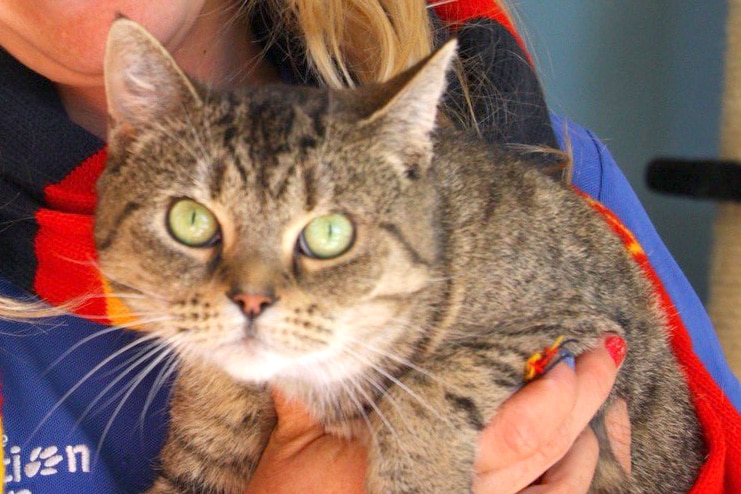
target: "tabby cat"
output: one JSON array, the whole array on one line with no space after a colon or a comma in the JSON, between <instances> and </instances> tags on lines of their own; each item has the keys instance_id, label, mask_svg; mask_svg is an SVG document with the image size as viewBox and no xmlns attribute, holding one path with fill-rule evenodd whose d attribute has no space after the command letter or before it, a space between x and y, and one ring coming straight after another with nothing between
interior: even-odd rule
<instances>
[{"instance_id":1,"label":"tabby cat","mask_svg":"<svg viewBox=\"0 0 741 494\"><path fill-rule=\"evenodd\" d=\"M161 457L161 471L149 493L243 493L276 421L269 390L278 388L290 399L300 400L326 429L343 437L369 433L368 493L431 493L470 492L477 434L503 401L522 385L524 363L530 354L551 344L560 335L577 341L570 347L578 353L592 347L608 330L625 336L630 350L612 394L627 400L632 424L632 475L626 475L610 452L599 417L592 423L603 445L592 493L676 493L688 491L703 459L703 443L681 372L671 354L652 290L618 240L580 196L545 175L526 158L481 143L450 128L436 128L437 112L456 43L450 42L416 66L387 83L345 90L273 86L222 94L208 90L187 79L159 43L135 23L121 18L111 28L106 55L106 81L110 114L109 161L100 182L95 237L102 272L133 313L159 322L142 323L142 329L169 343L180 355L179 373L173 394L169 435Z\"/></svg>"}]
</instances>

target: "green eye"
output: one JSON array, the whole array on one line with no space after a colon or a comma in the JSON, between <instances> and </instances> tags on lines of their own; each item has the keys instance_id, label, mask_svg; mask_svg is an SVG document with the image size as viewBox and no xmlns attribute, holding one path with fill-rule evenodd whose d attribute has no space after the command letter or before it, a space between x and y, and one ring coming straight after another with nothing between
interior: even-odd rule
<instances>
[{"instance_id":1,"label":"green eye","mask_svg":"<svg viewBox=\"0 0 741 494\"><path fill-rule=\"evenodd\" d=\"M301 253L311 258L330 259L338 257L346 252L354 243L354 227L349 218L340 214L329 214L315 218L306 226L299 237L298 246Z\"/></svg>"},{"instance_id":2,"label":"green eye","mask_svg":"<svg viewBox=\"0 0 741 494\"><path fill-rule=\"evenodd\" d=\"M173 238L183 244L192 247L201 247L210 246L218 240L220 231L219 224L211 211L201 204L190 199L179 199L171 207L168 214L168 225L169 231Z\"/></svg>"}]
</instances>

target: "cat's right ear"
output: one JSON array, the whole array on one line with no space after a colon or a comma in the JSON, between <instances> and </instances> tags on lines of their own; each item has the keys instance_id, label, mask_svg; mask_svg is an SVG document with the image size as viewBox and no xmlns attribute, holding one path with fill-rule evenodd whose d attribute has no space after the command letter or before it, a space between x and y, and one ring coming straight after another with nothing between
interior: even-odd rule
<instances>
[{"instance_id":1,"label":"cat's right ear","mask_svg":"<svg viewBox=\"0 0 741 494\"><path fill-rule=\"evenodd\" d=\"M401 134L418 133L424 137L431 133L435 125L438 109L447 85L447 77L457 50L457 39L450 39L425 59L388 81L380 85L380 89L375 89L374 102L376 106L371 114L364 119L365 123L385 119L393 130Z\"/></svg>"},{"instance_id":2,"label":"cat's right ear","mask_svg":"<svg viewBox=\"0 0 741 494\"><path fill-rule=\"evenodd\" d=\"M163 117L180 111L193 104L200 105L201 101L196 89L165 49L153 36L137 23L121 16L113 22L108 35L104 62L105 82L109 119L109 142L114 135L132 135L143 125L158 121Z\"/></svg>"},{"instance_id":3,"label":"cat's right ear","mask_svg":"<svg viewBox=\"0 0 741 494\"><path fill-rule=\"evenodd\" d=\"M442 101L447 83L447 78L457 50L457 40L451 39L426 58L404 72L384 83L363 88L355 91L364 103L361 107L366 113L359 121L361 126L372 125L374 134L381 136L386 151L400 156L403 164L401 171L407 176L412 176L428 166L432 155L432 144L431 137L436 125L438 114L438 107Z\"/></svg>"}]
</instances>

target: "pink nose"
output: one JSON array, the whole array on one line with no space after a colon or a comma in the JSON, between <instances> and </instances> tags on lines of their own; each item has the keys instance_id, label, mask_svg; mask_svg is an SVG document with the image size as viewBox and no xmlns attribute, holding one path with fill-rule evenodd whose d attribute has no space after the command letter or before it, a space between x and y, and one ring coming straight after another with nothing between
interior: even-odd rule
<instances>
[{"instance_id":1,"label":"pink nose","mask_svg":"<svg viewBox=\"0 0 741 494\"><path fill-rule=\"evenodd\" d=\"M232 296L232 300L238 305L239 305L244 314L251 318L257 317L263 310L273 304L274 300L272 297L262 294L238 293Z\"/></svg>"}]
</instances>

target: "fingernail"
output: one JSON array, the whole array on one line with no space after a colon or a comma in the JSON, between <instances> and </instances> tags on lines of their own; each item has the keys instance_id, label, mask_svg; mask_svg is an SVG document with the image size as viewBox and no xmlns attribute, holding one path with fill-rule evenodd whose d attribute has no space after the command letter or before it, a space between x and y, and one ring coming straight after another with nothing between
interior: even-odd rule
<instances>
[{"instance_id":1,"label":"fingernail","mask_svg":"<svg viewBox=\"0 0 741 494\"><path fill-rule=\"evenodd\" d=\"M627 350L627 346L625 340L619 336L615 335L607 338L604 343L605 347L613 360L616 366L616 367L620 367L625 357Z\"/></svg>"}]
</instances>

